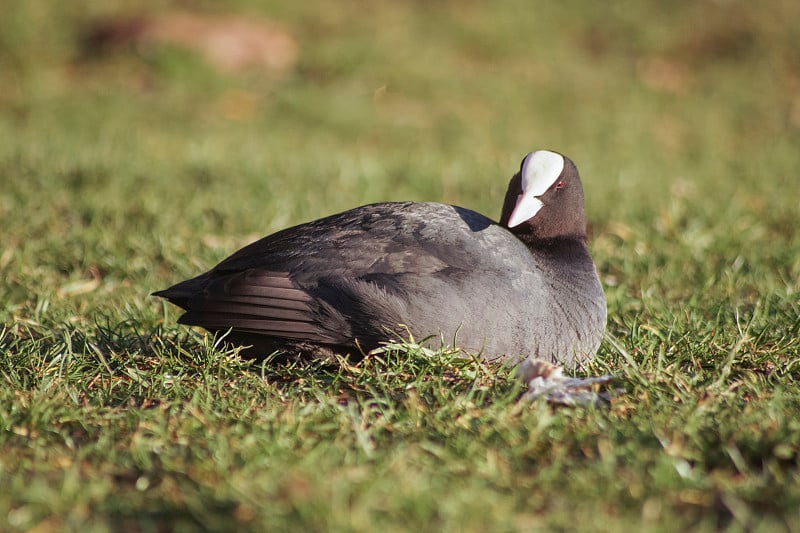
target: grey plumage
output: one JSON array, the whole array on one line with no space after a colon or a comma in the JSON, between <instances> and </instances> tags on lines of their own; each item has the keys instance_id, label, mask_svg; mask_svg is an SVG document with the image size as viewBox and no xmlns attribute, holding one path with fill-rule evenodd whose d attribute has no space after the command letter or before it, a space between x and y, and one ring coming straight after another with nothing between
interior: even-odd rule
<instances>
[{"instance_id":1,"label":"grey plumage","mask_svg":"<svg viewBox=\"0 0 800 533\"><path fill-rule=\"evenodd\" d=\"M409 330L417 339L434 336L433 345L442 339L490 359L502 358L513 363L532 356L570 366L596 353L606 322L605 298L586 244L582 186L573 163L564 157L564 168L545 193L537 196L545 206L529 220L511 229L505 226L521 192L520 173L512 178L499 224L473 211L443 204L402 202L368 205L280 231L244 247L205 274L155 293L186 310L178 322L220 332L232 329L228 340L251 346L246 355L261 357L279 349L314 357L334 352L356 356L391 338L393 332L403 335Z\"/></svg>"}]
</instances>

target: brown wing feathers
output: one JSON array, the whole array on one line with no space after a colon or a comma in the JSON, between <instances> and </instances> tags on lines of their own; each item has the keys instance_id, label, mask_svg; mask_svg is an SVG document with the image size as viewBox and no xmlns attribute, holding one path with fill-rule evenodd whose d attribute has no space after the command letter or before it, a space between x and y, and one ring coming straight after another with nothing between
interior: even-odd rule
<instances>
[{"instance_id":1,"label":"brown wing feathers","mask_svg":"<svg viewBox=\"0 0 800 533\"><path fill-rule=\"evenodd\" d=\"M211 272L209 277L190 280L159 293L187 310L180 318L178 323L200 326L207 329L223 331L232 328L237 331L294 339L300 339L324 343L335 343L340 340L320 326L314 299L305 291L296 287L286 273L251 270L227 274L223 272Z\"/></svg>"}]
</instances>

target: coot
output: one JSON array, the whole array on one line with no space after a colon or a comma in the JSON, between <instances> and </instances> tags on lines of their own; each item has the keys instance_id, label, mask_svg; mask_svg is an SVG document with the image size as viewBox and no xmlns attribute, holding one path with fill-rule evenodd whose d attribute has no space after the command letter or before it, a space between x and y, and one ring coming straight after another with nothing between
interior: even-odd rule
<instances>
[{"instance_id":1,"label":"coot","mask_svg":"<svg viewBox=\"0 0 800 533\"><path fill-rule=\"evenodd\" d=\"M308 357L329 357L333 352L358 358L388 340L411 333L416 339L429 338L429 344L453 344L490 360L501 359L514 364L530 357L572 367L596 353L606 324L606 300L588 249L583 192L578 172L572 160L551 151L535 151L524 157L519 172L511 178L499 223L469 209L436 203L394 202L371 204L279 231L246 246L204 274L155 293L185 310L178 323L199 326L213 332L228 332L227 340L248 347L242 354L259 358L277 351Z\"/></svg>"}]
</instances>

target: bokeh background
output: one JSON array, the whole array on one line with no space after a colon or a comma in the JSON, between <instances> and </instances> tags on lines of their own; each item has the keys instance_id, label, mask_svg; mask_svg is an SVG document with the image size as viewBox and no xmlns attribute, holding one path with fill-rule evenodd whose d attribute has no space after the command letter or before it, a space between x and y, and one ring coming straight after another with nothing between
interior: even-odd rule
<instances>
[{"instance_id":1,"label":"bokeh background","mask_svg":"<svg viewBox=\"0 0 800 533\"><path fill-rule=\"evenodd\" d=\"M796 517L800 431L789 415L799 402L795 393L776 399L774 390L795 389L798 372L800 121L800 5L796 0L563 1L196 1L168 2L4 0L0 9L0 290L1 350L13 355L4 368L2 467L15 490L0 494L0 504L13 511L7 527L84 525L91 515L132 517L165 501L162 512L210 513L226 524L230 494L244 488L283 502L275 511L249 503L231 523L317 527L328 518L343 528L369 529L370 524L518 528L583 524L659 524L664 517L710 527L752 524L760 507ZM609 299L609 332L619 344L604 343L596 370L625 374L635 362L642 381L609 416L620 423L619 448L597 441L610 424L582 428L579 415L558 415L563 453L547 439L534 450L500 449L487 464L500 466L496 478L466 460L457 467L472 474L462 491L450 482L459 475L435 462L415 471L401 454L353 477L326 462L310 464L276 440L271 461L286 465L285 477L252 488L244 477L221 483L222 472L204 472L187 485L178 474L149 497L139 484L137 455L123 444L131 435L108 424L109 417L149 417L148 411L121 412L115 387L134 387L136 371L124 365L152 354L146 331L201 347L195 337L177 337L176 313L147 295L208 268L238 247L277 229L370 202L407 199L455 203L497 218L507 183L526 153L539 147L563 152L575 161L583 176L594 256ZM84 338L82 375L51 382L74 338ZM563 462L617 457L616 467L583 466L591 475L564 482L565 464L550 459L561 452ZM326 482L343 475L350 505L345 515L326 506ZM329 442L331 457L360 457L341 435ZM414 472L405 489L378 481L385 472ZM454 491L438 514L427 507L432 491ZM76 411L41 414L50 397ZM505 474L531 462L542 471L517 478ZM103 367L86 346L94 346L120 366ZM81 468L69 466L75 448L89 458ZM115 383L100 400L94 383ZM182 439L165 431L164 450ZM707 401L720 425L700 412ZM698 479L684 476L688 463L698 468ZM97 489L82 494L70 478ZM583 512L572 508L577 494L586 502ZM222 413L223 423L235 427L235 415ZM253 484L270 472L248 472ZM98 442L119 454L104 457ZM225 446L244 446L234 436Z\"/></svg>"},{"instance_id":2,"label":"bokeh background","mask_svg":"<svg viewBox=\"0 0 800 533\"><path fill-rule=\"evenodd\" d=\"M799 276L795 257L800 121L800 61L796 2L773 0L758 6L739 1L586 3L582 2L344 2L333 5L279 2L52 2L7 1L0 23L0 167L4 185L0 194L5 250L0 266L28 265L8 274L4 289L12 309L35 307L38 293L96 291L103 296L69 303L84 310L139 301L142 294L207 268L236 247L280 228L376 200L430 200L458 204L497 217L508 178L528 151L547 147L572 157L583 174L595 253L613 305L637 305L642 273L649 275L646 288L678 303L696 295L698 288L714 284L732 264L762 262L780 284ZM619 296L614 288L627 277L630 283ZM753 288L750 304L764 289Z\"/></svg>"}]
</instances>

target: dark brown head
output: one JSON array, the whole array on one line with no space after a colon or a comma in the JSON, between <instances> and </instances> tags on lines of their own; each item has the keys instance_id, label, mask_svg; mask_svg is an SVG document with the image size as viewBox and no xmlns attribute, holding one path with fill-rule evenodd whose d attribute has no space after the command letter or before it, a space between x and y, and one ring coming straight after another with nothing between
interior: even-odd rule
<instances>
[{"instance_id":1,"label":"dark brown head","mask_svg":"<svg viewBox=\"0 0 800 533\"><path fill-rule=\"evenodd\" d=\"M530 153L522 161L520 171L511 179L502 210L500 224L525 241L546 241L562 238L586 239L586 225L583 190L577 168L570 159L554 152L542 150Z\"/></svg>"}]
</instances>

